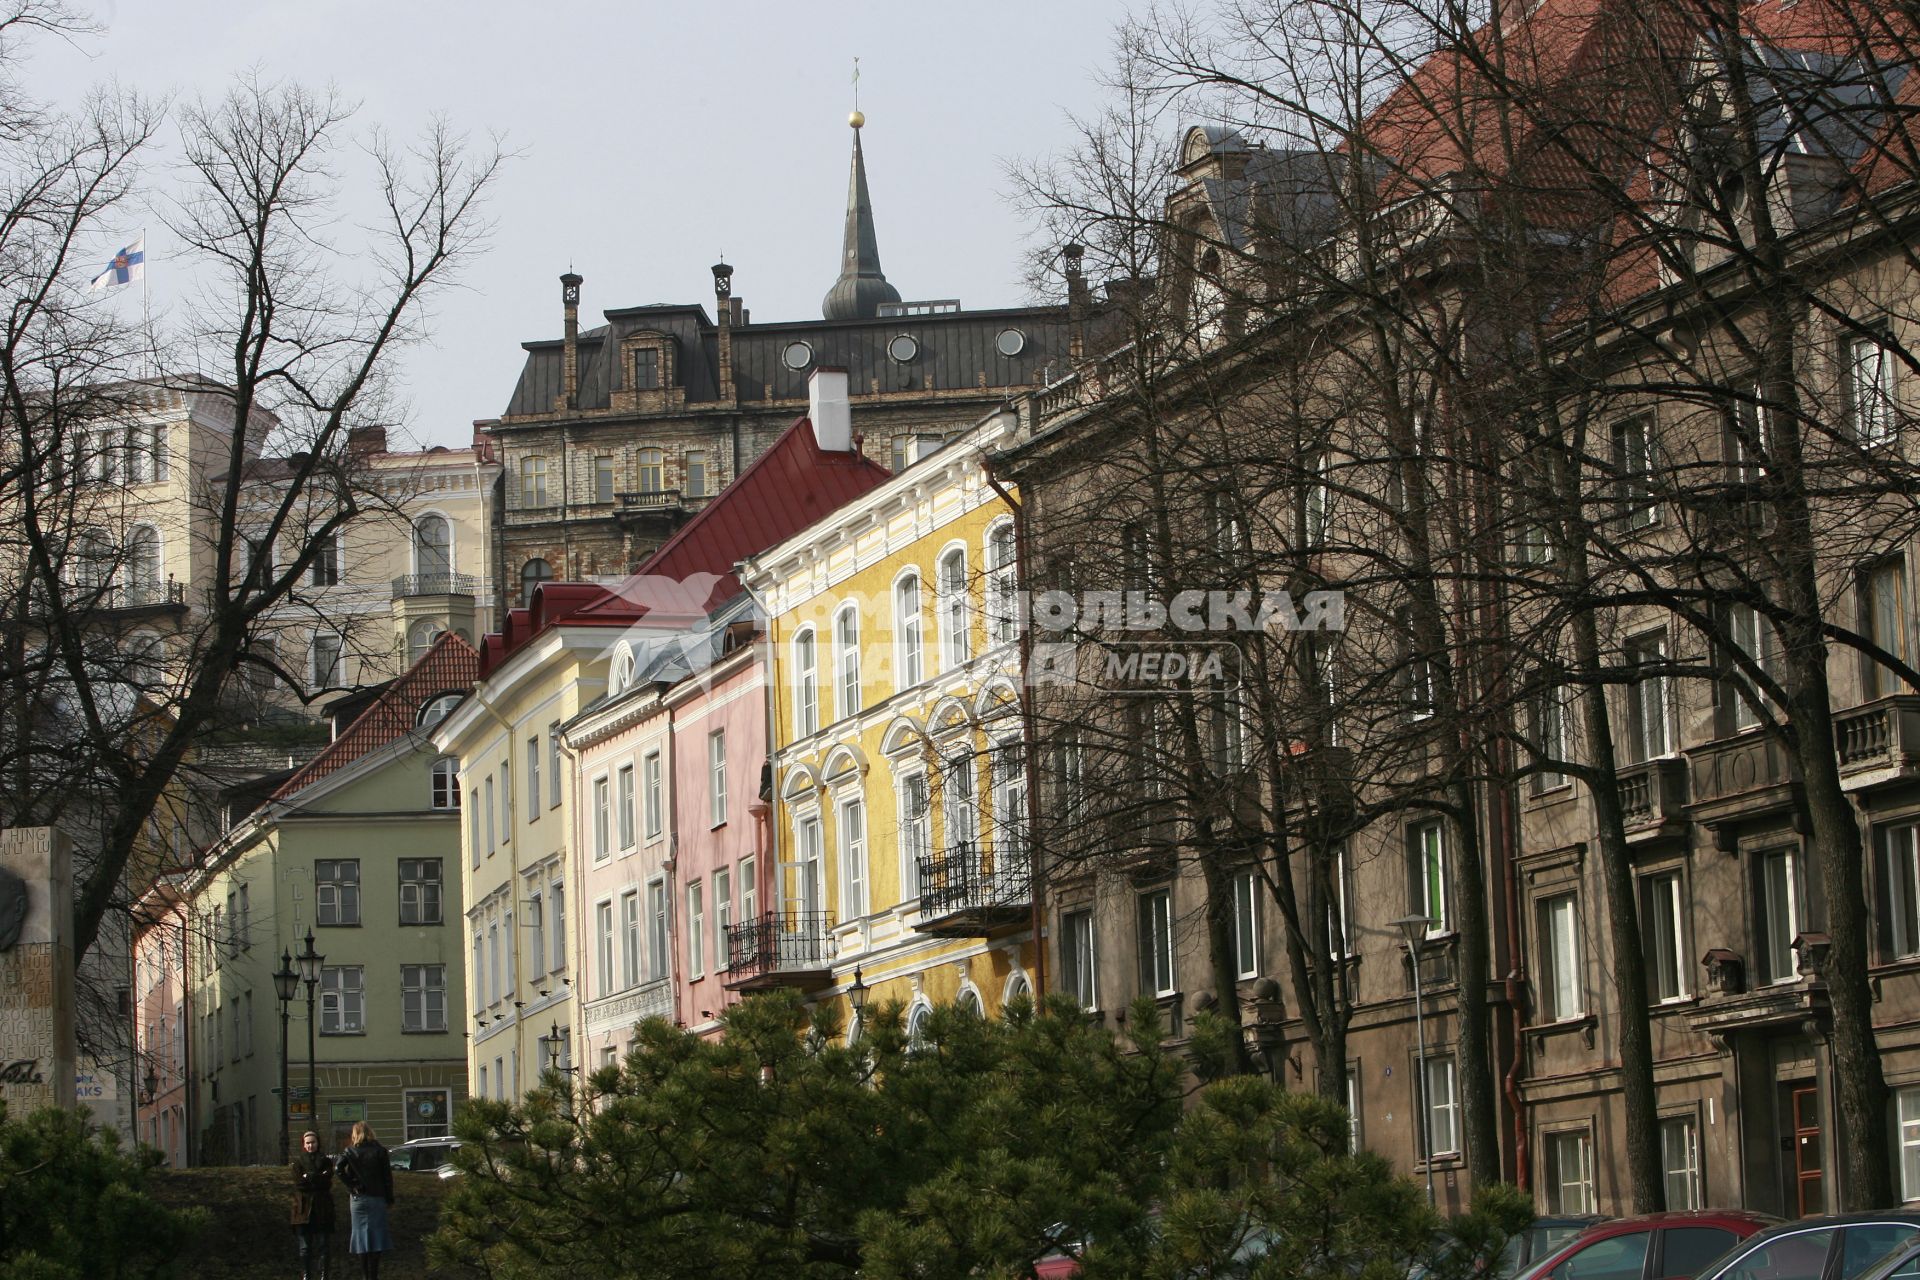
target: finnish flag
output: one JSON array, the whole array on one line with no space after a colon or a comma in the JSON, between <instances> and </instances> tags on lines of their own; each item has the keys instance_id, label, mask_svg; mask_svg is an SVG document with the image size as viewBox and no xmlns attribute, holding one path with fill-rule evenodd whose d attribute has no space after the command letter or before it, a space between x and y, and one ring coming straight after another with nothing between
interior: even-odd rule
<instances>
[{"instance_id":1,"label":"finnish flag","mask_svg":"<svg viewBox=\"0 0 1920 1280\"><path fill-rule=\"evenodd\" d=\"M118 252L106 268L91 281L91 289L95 291L107 288L122 286L134 281L144 279L144 235Z\"/></svg>"}]
</instances>

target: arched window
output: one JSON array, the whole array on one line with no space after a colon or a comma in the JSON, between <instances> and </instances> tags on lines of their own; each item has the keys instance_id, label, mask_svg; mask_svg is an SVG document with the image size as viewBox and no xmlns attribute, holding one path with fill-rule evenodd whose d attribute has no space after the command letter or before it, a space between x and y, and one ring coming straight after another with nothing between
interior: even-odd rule
<instances>
[{"instance_id":1,"label":"arched window","mask_svg":"<svg viewBox=\"0 0 1920 1280\"><path fill-rule=\"evenodd\" d=\"M164 652L163 643L158 635L150 631L140 630L129 635L124 643L125 677L129 684L142 691L152 691L162 681Z\"/></svg>"},{"instance_id":2,"label":"arched window","mask_svg":"<svg viewBox=\"0 0 1920 1280\"><path fill-rule=\"evenodd\" d=\"M939 612L942 634L943 667L950 669L963 665L971 658L970 645L967 570L965 550L954 548L941 557L939 568Z\"/></svg>"},{"instance_id":3,"label":"arched window","mask_svg":"<svg viewBox=\"0 0 1920 1280\"><path fill-rule=\"evenodd\" d=\"M436 725L448 715L462 700L465 695L457 692L441 693L428 700L422 707L417 718L417 727L424 729Z\"/></svg>"},{"instance_id":4,"label":"arched window","mask_svg":"<svg viewBox=\"0 0 1920 1280\"><path fill-rule=\"evenodd\" d=\"M452 571L451 523L442 515L429 513L415 522L413 531L414 571L421 578L446 578Z\"/></svg>"},{"instance_id":5,"label":"arched window","mask_svg":"<svg viewBox=\"0 0 1920 1280\"><path fill-rule=\"evenodd\" d=\"M984 1004L977 990L971 987L962 990L956 1001L956 1008L977 1018L984 1019L985 1015Z\"/></svg>"},{"instance_id":6,"label":"arched window","mask_svg":"<svg viewBox=\"0 0 1920 1280\"><path fill-rule=\"evenodd\" d=\"M82 531L76 538L73 583L86 591L104 587L111 578L114 557L111 543L102 532L90 529Z\"/></svg>"},{"instance_id":7,"label":"arched window","mask_svg":"<svg viewBox=\"0 0 1920 1280\"><path fill-rule=\"evenodd\" d=\"M434 761L431 767L431 807L436 810L458 810L461 806L457 757L444 757Z\"/></svg>"},{"instance_id":8,"label":"arched window","mask_svg":"<svg viewBox=\"0 0 1920 1280\"><path fill-rule=\"evenodd\" d=\"M1216 249L1208 248L1198 258L1192 292L1192 330L1201 343L1210 343L1221 337L1226 308L1226 298L1220 255Z\"/></svg>"},{"instance_id":9,"label":"arched window","mask_svg":"<svg viewBox=\"0 0 1920 1280\"><path fill-rule=\"evenodd\" d=\"M409 633L408 648L408 660L409 666L423 658L444 630L438 623L430 620L416 623Z\"/></svg>"},{"instance_id":10,"label":"arched window","mask_svg":"<svg viewBox=\"0 0 1920 1280\"><path fill-rule=\"evenodd\" d=\"M915 1003L909 1012L906 1027L909 1049L918 1050L926 1047L926 1024L932 1008L923 1000Z\"/></svg>"},{"instance_id":11,"label":"arched window","mask_svg":"<svg viewBox=\"0 0 1920 1280\"><path fill-rule=\"evenodd\" d=\"M525 563L521 571L522 606L530 605L533 592L540 583L552 580L554 576L552 569L548 562L540 558L532 558Z\"/></svg>"},{"instance_id":12,"label":"arched window","mask_svg":"<svg viewBox=\"0 0 1920 1280\"><path fill-rule=\"evenodd\" d=\"M923 633L919 577L910 573L895 584L895 629L897 653L896 671L898 688L905 689L920 683L923 677L922 653Z\"/></svg>"},{"instance_id":13,"label":"arched window","mask_svg":"<svg viewBox=\"0 0 1920 1280\"><path fill-rule=\"evenodd\" d=\"M1018 618L1017 595L1018 590L1016 552L1013 523L1009 520L995 525L987 535L986 554L988 627L992 644L1010 643L1015 637Z\"/></svg>"},{"instance_id":14,"label":"arched window","mask_svg":"<svg viewBox=\"0 0 1920 1280\"><path fill-rule=\"evenodd\" d=\"M836 614L835 625L838 671L839 715L844 718L858 713L861 709L861 684L858 613L854 604L847 604Z\"/></svg>"},{"instance_id":15,"label":"arched window","mask_svg":"<svg viewBox=\"0 0 1920 1280\"><path fill-rule=\"evenodd\" d=\"M135 587L156 587L161 579L161 549L159 531L150 525L137 525L130 533L128 545L128 582Z\"/></svg>"},{"instance_id":16,"label":"arched window","mask_svg":"<svg viewBox=\"0 0 1920 1280\"><path fill-rule=\"evenodd\" d=\"M1003 1001L1003 1013L1012 1006L1016 1000L1032 1000L1032 986L1024 974L1016 973L1009 982Z\"/></svg>"},{"instance_id":17,"label":"arched window","mask_svg":"<svg viewBox=\"0 0 1920 1280\"><path fill-rule=\"evenodd\" d=\"M797 737L811 736L819 728L818 705L818 672L816 634L809 626L796 634L792 642L795 678L795 724Z\"/></svg>"},{"instance_id":18,"label":"arched window","mask_svg":"<svg viewBox=\"0 0 1920 1280\"><path fill-rule=\"evenodd\" d=\"M621 694L631 686L635 677L636 663L632 647L628 642L622 642L616 649L610 665L609 684L609 694L615 696Z\"/></svg>"}]
</instances>

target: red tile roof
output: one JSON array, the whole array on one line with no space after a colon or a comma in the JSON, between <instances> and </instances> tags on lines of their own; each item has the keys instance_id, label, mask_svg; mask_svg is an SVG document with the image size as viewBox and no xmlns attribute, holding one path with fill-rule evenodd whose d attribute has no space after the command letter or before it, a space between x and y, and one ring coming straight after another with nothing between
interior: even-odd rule
<instances>
[{"instance_id":1,"label":"red tile roof","mask_svg":"<svg viewBox=\"0 0 1920 1280\"><path fill-rule=\"evenodd\" d=\"M391 684L381 696L341 732L337 738L273 792L271 799L285 799L370 753L408 734L415 728L421 708L437 694L470 692L479 674L480 654L470 645L451 632L444 632L421 658Z\"/></svg>"}]
</instances>

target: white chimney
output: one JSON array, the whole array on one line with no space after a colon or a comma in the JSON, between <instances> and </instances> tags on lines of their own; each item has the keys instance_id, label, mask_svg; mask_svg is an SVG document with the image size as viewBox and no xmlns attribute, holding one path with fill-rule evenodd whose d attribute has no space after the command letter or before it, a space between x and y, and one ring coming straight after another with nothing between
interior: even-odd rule
<instances>
[{"instance_id":1,"label":"white chimney","mask_svg":"<svg viewBox=\"0 0 1920 1280\"><path fill-rule=\"evenodd\" d=\"M850 452L853 447L847 371L841 368L817 365L809 375L809 415L818 447L823 451Z\"/></svg>"}]
</instances>

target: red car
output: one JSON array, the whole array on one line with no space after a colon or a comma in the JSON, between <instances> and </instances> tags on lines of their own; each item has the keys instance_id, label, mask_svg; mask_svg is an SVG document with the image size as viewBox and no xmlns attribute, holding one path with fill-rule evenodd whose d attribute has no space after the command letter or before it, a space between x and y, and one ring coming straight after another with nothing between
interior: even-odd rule
<instances>
[{"instance_id":1,"label":"red car","mask_svg":"<svg viewBox=\"0 0 1920 1280\"><path fill-rule=\"evenodd\" d=\"M1739 1242L1779 1222L1776 1218L1732 1209L1662 1213L1605 1221L1587 1229L1544 1257L1523 1275L1522 1280L1651 1280L1673 1280L1697 1275Z\"/></svg>"}]
</instances>

